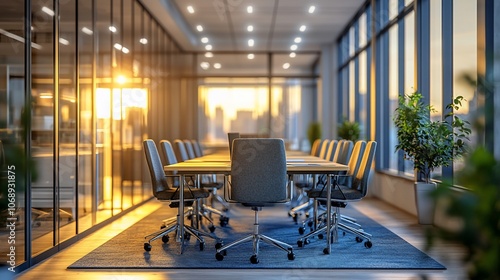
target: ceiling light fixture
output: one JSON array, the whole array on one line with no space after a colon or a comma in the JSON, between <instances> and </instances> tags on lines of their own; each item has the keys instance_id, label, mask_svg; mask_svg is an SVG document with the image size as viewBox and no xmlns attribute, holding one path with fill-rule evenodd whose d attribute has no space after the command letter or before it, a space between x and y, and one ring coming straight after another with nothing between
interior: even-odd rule
<instances>
[{"instance_id":1,"label":"ceiling light fixture","mask_svg":"<svg viewBox=\"0 0 500 280\"><path fill-rule=\"evenodd\" d=\"M203 31L203 27L201 25L197 25L196 27L197 31L202 32Z\"/></svg>"},{"instance_id":2,"label":"ceiling light fixture","mask_svg":"<svg viewBox=\"0 0 500 280\"><path fill-rule=\"evenodd\" d=\"M302 39L300 37L296 37L294 40L295 43L300 43Z\"/></svg>"},{"instance_id":3,"label":"ceiling light fixture","mask_svg":"<svg viewBox=\"0 0 500 280\"><path fill-rule=\"evenodd\" d=\"M205 49L209 51L212 50L212 45L208 44L210 45L206 45L205 48Z\"/></svg>"},{"instance_id":4,"label":"ceiling light fixture","mask_svg":"<svg viewBox=\"0 0 500 280\"><path fill-rule=\"evenodd\" d=\"M139 41L140 43L145 45L146 43L147 45L148 41L146 38L141 38Z\"/></svg>"},{"instance_id":5,"label":"ceiling light fixture","mask_svg":"<svg viewBox=\"0 0 500 280\"><path fill-rule=\"evenodd\" d=\"M93 35L93 31L86 27L84 27L80 30L83 30L81 31L88 35Z\"/></svg>"},{"instance_id":6,"label":"ceiling light fixture","mask_svg":"<svg viewBox=\"0 0 500 280\"><path fill-rule=\"evenodd\" d=\"M301 25L299 29L302 33L303 32L306 30L306 25Z\"/></svg>"},{"instance_id":7,"label":"ceiling light fixture","mask_svg":"<svg viewBox=\"0 0 500 280\"><path fill-rule=\"evenodd\" d=\"M297 45L293 45L289 48L293 51L297 50Z\"/></svg>"},{"instance_id":8,"label":"ceiling light fixture","mask_svg":"<svg viewBox=\"0 0 500 280\"><path fill-rule=\"evenodd\" d=\"M122 52L126 54L130 53L129 52L128 48L124 47L122 47Z\"/></svg>"},{"instance_id":9,"label":"ceiling light fixture","mask_svg":"<svg viewBox=\"0 0 500 280\"><path fill-rule=\"evenodd\" d=\"M312 14L313 13L314 13L316 7L313 5L311 7L310 5L308 12Z\"/></svg>"},{"instance_id":10,"label":"ceiling light fixture","mask_svg":"<svg viewBox=\"0 0 500 280\"><path fill-rule=\"evenodd\" d=\"M206 37L202 37L204 38L201 38L201 42L204 43L208 43L209 41L210 40Z\"/></svg>"},{"instance_id":11,"label":"ceiling light fixture","mask_svg":"<svg viewBox=\"0 0 500 280\"><path fill-rule=\"evenodd\" d=\"M290 63L284 63L282 67L284 68L282 69L289 69L290 67Z\"/></svg>"},{"instance_id":12,"label":"ceiling light fixture","mask_svg":"<svg viewBox=\"0 0 500 280\"><path fill-rule=\"evenodd\" d=\"M214 63L213 66L215 69L220 69L221 68L221 64L219 63Z\"/></svg>"},{"instance_id":13,"label":"ceiling light fixture","mask_svg":"<svg viewBox=\"0 0 500 280\"><path fill-rule=\"evenodd\" d=\"M247 58L250 60L254 59L255 55L254 57L254 54L251 53L247 55Z\"/></svg>"},{"instance_id":14,"label":"ceiling light fixture","mask_svg":"<svg viewBox=\"0 0 500 280\"><path fill-rule=\"evenodd\" d=\"M288 55L292 58L296 57L296 53L294 52L292 52Z\"/></svg>"},{"instance_id":15,"label":"ceiling light fixture","mask_svg":"<svg viewBox=\"0 0 500 280\"><path fill-rule=\"evenodd\" d=\"M253 25L248 25L247 27L247 31L250 32L252 32L254 29Z\"/></svg>"},{"instance_id":16,"label":"ceiling light fixture","mask_svg":"<svg viewBox=\"0 0 500 280\"><path fill-rule=\"evenodd\" d=\"M114 46L114 48L118 50L122 50L122 45L118 43L115 43Z\"/></svg>"},{"instance_id":17,"label":"ceiling light fixture","mask_svg":"<svg viewBox=\"0 0 500 280\"><path fill-rule=\"evenodd\" d=\"M23 43L25 43L25 39L24 38L20 36L9 32L5 30L0 28L0 34L4 35L10 38L20 42ZM42 49L42 46L33 42L32 41L31 45L33 48L38 49Z\"/></svg>"},{"instance_id":18,"label":"ceiling light fixture","mask_svg":"<svg viewBox=\"0 0 500 280\"><path fill-rule=\"evenodd\" d=\"M59 41L60 43L64 45L69 45L69 41L61 37L60 36Z\"/></svg>"},{"instance_id":19,"label":"ceiling light fixture","mask_svg":"<svg viewBox=\"0 0 500 280\"><path fill-rule=\"evenodd\" d=\"M213 57L213 53L209 52L206 52L204 56L208 58L212 58Z\"/></svg>"},{"instance_id":20,"label":"ceiling light fixture","mask_svg":"<svg viewBox=\"0 0 500 280\"><path fill-rule=\"evenodd\" d=\"M196 11L194 10L193 6L189 5L191 6L187 6L187 11L192 14Z\"/></svg>"},{"instance_id":21,"label":"ceiling light fixture","mask_svg":"<svg viewBox=\"0 0 500 280\"><path fill-rule=\"evenodd\" d=\"M47 14L51 16L54 16L55 15L54 11L49 8L45 6L43 6L41 10Z\"/></svg>"},{"instance_id":22,"label":"ceiling light fixture","mask_svg":"<svg viewBox=\"0 0 500 280\"><path fill-rule=\"evenodd\" d=\"M117 30L115 26L109 26L109 28L108 28L111 32L115 33Z\"/></svg>"},{"instance_id":23,"label":"ceiling light fixture","mask_svg":"<svg viewBox=\"0 0 500 280\"><path fill-rule=\"evenodd\" d=\"M200 66L203 70L205 70L209 69L210 65L208 62L202 62L201 61Z\"/></svg>"},{"instance_id":24,"label":"ceiling light fixture","mask_svg":"<svg viewBox=\"0 0 500 280\"><path fill-rule=\"evenodd\" d=\"M251 14L252 12L253 14L253 6L247 6L247 13Z\"/></svg>"},{"instance_id":25,"label":"ceiling light fixture","mask_svg":"<svg viewBox=\"0 0 500 280\"><path fill-rule=\"evenodd\" d=\"M248 42L248 46L253 47L255 42L254 41L253 39L249 39Z\"/></svg>"}]
</instances>

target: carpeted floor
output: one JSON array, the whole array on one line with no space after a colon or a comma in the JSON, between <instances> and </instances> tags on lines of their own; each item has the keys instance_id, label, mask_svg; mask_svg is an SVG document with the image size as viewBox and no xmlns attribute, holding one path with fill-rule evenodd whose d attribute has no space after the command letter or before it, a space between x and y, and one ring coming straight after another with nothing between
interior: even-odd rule
<instances>
[{"instance_id":1,"label":"carpeted floor","mask_svg":"<svg viewBox=\"0 0 500 280\"><path fill-rule=\"evenodd\" d=\"M300 236L298 228L287 214L285 204L275 207L265 208L260 214L260 227L261 233L288 243L294 247L296 259L290 262L285 252L261 242L259 258L260 264L251 264L249 259L252 254L252 243L248 242L229 249L223 261L216 261L215 256L215 241L207 238L204 251L200 251L195 238L185 243L183 254L179 254L179 244L172 238L164 245L160 239L152 242L153 249L149 252L143 250L144 236L158 230L162 219L170 217L175 209L163 207L72 264L69 269L109 269L194 268L198 269L211 268L241 269L246 268L266 268L287 269L302 268L325 269L446 269L442 265L390 231L367 217L352 209L342 209L342 213L356 218L366 231L372 234L373 247L368 249L356 242L354 236L349 234L339 237L339 242L332 245L332 252L329 256L322 253L327 241L316 238L302 248L297 248L297 240ZM216 223L217 228L214 233L227 244L252 231L254 211L237 205L231 205L229 225L222 228Z\"/></svg>"}]
</instances>

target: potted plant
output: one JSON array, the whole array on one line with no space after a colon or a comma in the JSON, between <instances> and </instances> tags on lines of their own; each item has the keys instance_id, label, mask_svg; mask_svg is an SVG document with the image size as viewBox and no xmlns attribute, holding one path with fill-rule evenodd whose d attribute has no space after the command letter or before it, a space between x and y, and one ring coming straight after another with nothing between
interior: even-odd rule
<instances>
[{"instance_id":1,"label":"potted plant","mask_svg":"<svg viewBox=\"0 0 500 280\"><path fill-rule=\"evenodd\" d=\"M344 118L343 122L339 125L338 130L338 135L341 139L350 140L354 142L355 142L359 139L360 135L360 128L359 123L355 121L351 122L345 118Z\"/></svg>"},{"instance_id":2,"label":"potted plant","mask_svg":"<svg viewBox=\"0 0 500 280\"><path fill-rule=\"evenodd\" d=\"M419 223L424 224L433 224L434 204L433 200L429 198L429 193L433 191L436 187L435 183L431 181L431 172L436 168L443 166L447 166L456 158L464 154L466 150L466 146L465 141L471 132L468 122L463 120L452 112L461 108L464 98L461 96L456 97L451 103L446 106L447 113L442 120L432 121L429 115L437 111L430 105L424 104L421 93L417 92L399 97L399 105L395 112L393 120L397 129L397 135L398 143L395 147L397 151L402 150L404 153L404 158L413 162L415 173L415 196Z\"/></svg>"},{"instance_id":3,"label":"potted plant","mask_svg":"<svg viewBox=\"0 0 500 280\"><path fill-rule=\"evenodd\" d=\"M311 124L310 122L307 132L308 140L310 144L311 147L311 149L314 142L314 141L321 138L322 131L321 130L321 124L318 122L312 122Z\"/></svg>"}]
</instances>

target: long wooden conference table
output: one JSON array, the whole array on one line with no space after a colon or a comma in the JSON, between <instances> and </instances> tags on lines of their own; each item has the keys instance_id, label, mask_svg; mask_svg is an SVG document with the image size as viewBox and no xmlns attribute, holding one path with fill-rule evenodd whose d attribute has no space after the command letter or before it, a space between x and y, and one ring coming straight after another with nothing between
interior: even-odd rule
<instances>
[{"instance_id":1,"label":"long wooden conference table","mask_svg":"<svg viewBox=\"0 0 500 280\"><path fill-rule=\"evenodd\" d=\"M231 171L231 164L230 157L228 152L219 152L175 164L164 166L164 171L168 173L175 172L181 176L180 185L178 215L182 218L184 211L184 192L185 176L190 175L217 174L230 175ZM306 174L316 175L321 174L326 174L327 180L327 197L331 197L331 189L337 174L348 171L349 166L329 161L297 151L287 151L287 172L289 175ZM176 240L183 244L184 234L184 219L179 219L179 230L177 230ZM327 217L331 217L331 201L327 198ZM327 218L327 229L326 236L329 237L331 234L331 221ZM331 250L331 238L327 238L326 238L328 254ZM181 246L181 254L182 252L182 244Z\"/></svg>"}]
</instances>

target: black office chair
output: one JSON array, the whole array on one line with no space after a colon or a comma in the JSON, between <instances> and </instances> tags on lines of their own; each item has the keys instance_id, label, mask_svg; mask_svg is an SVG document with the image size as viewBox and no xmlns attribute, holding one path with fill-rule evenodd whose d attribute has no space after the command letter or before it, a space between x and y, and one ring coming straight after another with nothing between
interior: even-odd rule
<instances>
[{"instance_id":1,"label":"black office chair","mask_svg":"<svg viewBox=\"0 0 500 280\"><path fill-rule=\"evenodd\" d=\"M356 173L351 175L351 180L347 180L345 184L337 184L332 188L330 198L328 198L326 188L312 190L308 193L309 197L313 198L320 201L326 201L326 199L330 199L332 204L331 204L335 209L331 218L333 222L332 225L332 236L328 237L334 239L337 235L338 229L351 233L356 235L356 241L361 242L366 239L364 245L367 249L372 247L371 234L367 233L361 228L357 228L341 223L340 208L345 208L349 202L355 202L364 198L367 193L369 184L368 183L371 167L376 150L377 142L373 141L366 142L367 143L358 168ZM297 244L300 248L309 243L309 239L315 235L323 234L326 230L326 225L324 225L298 240ZM326 254L330 254L330 248L326 248L322 251Z\"/></svg>"},{"instance_id":2,"label":"black office chair","mask_svg":"<svg viewBox=\"0 0 500 280\"><path fill-rule=\"evenodd\" d=\"M179 200L179 188L170 186L167 181L167 177L164 172L162 163L156 146L153 140L148 139L143 141L143 146L148 167L150 172L153 194L158 200L168 202L174 202L173 206L178 206L178 203L184 203ZM162 228L158 231L144 237L146 239L150 238L144 245L144 251L150 251L152 250L151 242L160 238L166 244L169 240L168 233L178 230L179 224L179 219L184 218L177 215L177 222L168 226ZM184 189L184 202L188 203L200 199L205 198L209 196L209 192L202 189L194 189L187 185ZM185 238L189 239L190 236L194 236L199 242L200 250L203 250L205 243L203 237L218 239L204 232L198 230L190 226L184 225ZM222 244L219 240L216 245L216 248L221 247Z\"/></svg>"},{"instance_id":3,"label":"black office chair","mask_svg":"<svg viewBox=\"0 0 500 280\"><path fill-rule=\"evenodd\" d=\"M230 201L240 203L244 206L249 207L255 212L254 229L252 233L245 237L228 244L217 250L216 259L220 261L224 259L224 252L229 248L247 241L253 241L253 254L250 259L251 263L255 264L259 262L259 242L263 241L280 249L287 252L287 256L289 260L294 260L295 256L292 246L264 235L259 232L259 219L258 213L263 207L288 201L288 181L284 140L280 139L258 138L238 138L233 141L232 155L231 159L230 188Z\"/></svg>"}]
</instances>

